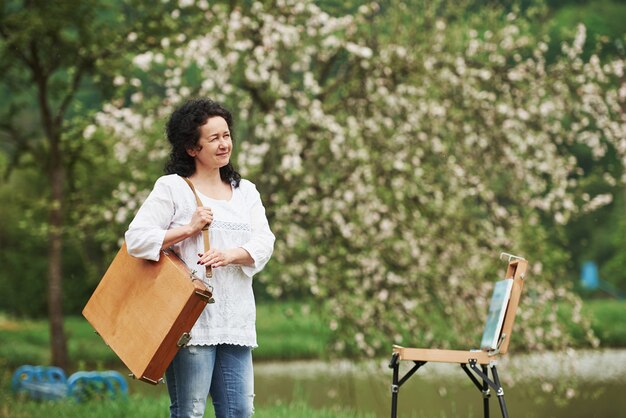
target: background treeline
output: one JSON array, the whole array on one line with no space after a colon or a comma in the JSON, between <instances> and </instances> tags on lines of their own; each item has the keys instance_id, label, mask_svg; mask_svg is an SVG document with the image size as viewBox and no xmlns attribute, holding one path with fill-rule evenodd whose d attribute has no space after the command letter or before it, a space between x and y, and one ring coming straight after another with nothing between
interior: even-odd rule
<instances>
[{"instance_id":1,"label":"background treeline","mask_svg":"<svg viewBox=\"0 0 626 418\"><path fill-rule=\"evenodd\" d=\"M0 188L0 311L16 317L50 317L50 242L60 235L63 313L78 314L113 256L128 221L162 169L165 156L162 129L168 110L185 96L212 95L235 110L238 166L259 186L280 241L274 261L255 283L259 300L318 297L324 311L338 351L375 353L393 330L363 336L360 321L385 322L384 313L401 304L398 315L418 314L426 318L435 311L451 314L450 299L476 290L462 283L463 266L453 266L454 255L469 260L467 273L495 274L503 266L472 259L496 258L498 249L521 252L533 262L532 274L547 282L529 294L539 304L556 299L577 303L569 291L577 285L581 261L596 260L603 280L626 290L626 195L623 154L617 132L624 127L624 98L614 100L622 109L609 106L624 79L610 64L624 59L626 3L613 1L474 1L328 2L249 1L151 7L138 1L86 2L80 7L54 6L45 12L57 14L55 19L37 20L44 14L18 1L2 2L2 50ZM47 45L51 66L48 88L50 107L64 109L59 125L58 144L46 139L45 117L39 111L37 81L12 60L17 47L39 31L61 34L62 42ZM536 85L558 98L561 84L581 106L547 111L547 117L519 114L513 128L490 134L491 119L503 121L507 112L489 113L497 107L534 105L517 93L532 92ZM62 149L63 206L57 226L52 220L59 201L54 196L55 145ZM598 110L585 108L584 85L597 87L596 96L606 101L606 121L586 120ZM69 62L72 42L94 51L89 63ZM502 172L506 159L531 161L545 158L547 168L522 164ZM28 14L20 37L15 37L11 21L20 11ZM533 139L508 137L510 131L528 132L546 152L533 155ZM64 93L81 70L85 73L65 108ZM556 150L574 158L575 164L544 156ZM598 59L603 77L586 72ZM517 208L516 196L540 209ZM403 230L417 241L403 248ZM406 213L388 214L394 205L404 206ZM530 329L547 327L528 318ZM560 180L574 182L558 193ZM557 119L560 127L543 135ZM366 299L383 308L364 307ZM545 190L533 195L534 182ZM480 146L481 135L493 143ZM575 39L584 36L578 52ZM552 69L546 77L538 67ZM400 329L394 339L407 338ZM106 42L120 46L116 52Z\"/></svg>"}]
</instances>

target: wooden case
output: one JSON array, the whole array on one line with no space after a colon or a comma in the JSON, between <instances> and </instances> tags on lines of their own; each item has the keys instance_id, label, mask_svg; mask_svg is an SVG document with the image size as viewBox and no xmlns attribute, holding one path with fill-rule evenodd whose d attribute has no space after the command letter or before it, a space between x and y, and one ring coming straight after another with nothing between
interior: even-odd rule
<instances>
[{"instance_id":1,"label":"wooden case","mask_svg":"<svg viewBox=\"0 0 626 418\"><path fill-rule=\"evenodd\" d=\"M157 384L180 347L188 341L190 331L206 305L212 301L212 293L201 280L193 280L194 274L172 251L163 251L158 262L141 259L129 256L125 243L120 250L82 311L83 315L96 331L118 356L137 379L153 384Z\"/></svg>"}]
</instances>

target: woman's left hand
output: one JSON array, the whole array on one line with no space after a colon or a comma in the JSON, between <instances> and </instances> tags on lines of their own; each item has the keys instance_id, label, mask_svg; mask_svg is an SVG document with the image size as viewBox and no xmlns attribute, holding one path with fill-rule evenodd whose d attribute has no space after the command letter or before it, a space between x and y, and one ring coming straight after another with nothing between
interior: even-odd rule
<instances>
[{"instance_id":1,"label":"woman's left hand","mask_svg":"<svg viewBox=\"0 0 626 418\"><path fill-rule=\"evenodd\" d=\"M234 261L230 250L222 250L212 249L203 254L198 254L199 258L198 264L203 265L210 266L213 268L225 266L230 264Z\"/></svg>"}]
</instances>

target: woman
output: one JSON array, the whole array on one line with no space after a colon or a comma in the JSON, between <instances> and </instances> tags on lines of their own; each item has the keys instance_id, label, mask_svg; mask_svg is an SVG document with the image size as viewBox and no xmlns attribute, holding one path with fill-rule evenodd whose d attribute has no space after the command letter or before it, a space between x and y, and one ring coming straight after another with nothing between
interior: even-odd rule
<instances>
[{"instance_id":1,"label":"woman","mask_svg":"<svg viewBox=\"0 0 626 418\"><path fill-rule=\"evenodd\" d=\"M166 133L172 148L165 175L156 181L154 188L139 210L125 235L128 251L132 256L158 261L160 250L171 247L199 277L205 278L205 268L213 268L213 277L207 281L213 288L215 303L207 306L192 329L190 343L181 348L166 372L166 381L170 399L170 417L175 418L203 416L207 398L210 392L217 417L250 417L253 412L253 375L251 349L256 347L255 304L252 286L252 276L263 268L271 257L275 238L269 227L262 202L254 184L240 177L231 163L233 121L230 112L219 104L207 99L198 99L187 102L173 112L167 124ZM205 252L201 231L209 223L210 249ZM183 177L188 177L204 205L198 208L193 192Z\"/></svg>"}]
</instances>

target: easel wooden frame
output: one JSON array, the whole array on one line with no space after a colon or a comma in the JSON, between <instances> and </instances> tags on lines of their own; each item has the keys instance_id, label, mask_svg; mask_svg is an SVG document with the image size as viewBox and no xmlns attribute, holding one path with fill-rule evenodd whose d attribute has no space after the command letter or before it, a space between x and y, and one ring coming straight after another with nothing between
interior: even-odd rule
<instances>
[{"instance_id":1,"label":"easel wooden frame","mask_svg":"<svg viewBox=\"0 0 626 418\"><path fill-rule=\"evenodd\" d=\"M528 263L526 259L502 252L500 258L508 257L508 266L505 277L514 279L499 340L499 346L495 351L475 350L453 350L414 348L407 348L396 345L393 346L393 352L389 366L393 371L391 390L392 398L391 417L396 418L399 392L400 387L421 367L429 362L457 363L481 392L483 397L484 418L489 418L489 409L490 387L496 391L502 416L508 418L508 414L504 397L504 393L496 367L498 357L508 351L511 334L524 283ZM411 361L415 364L401 379L399 376L399 366L401 361ZM492 379L488 377L491 369Z\"/></svg>"}]
</instances>

